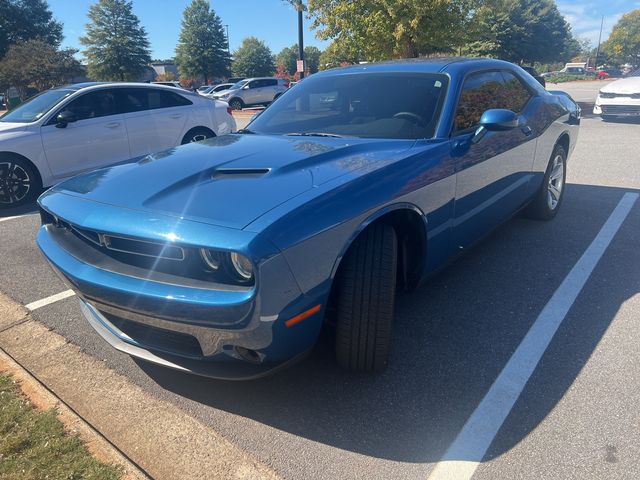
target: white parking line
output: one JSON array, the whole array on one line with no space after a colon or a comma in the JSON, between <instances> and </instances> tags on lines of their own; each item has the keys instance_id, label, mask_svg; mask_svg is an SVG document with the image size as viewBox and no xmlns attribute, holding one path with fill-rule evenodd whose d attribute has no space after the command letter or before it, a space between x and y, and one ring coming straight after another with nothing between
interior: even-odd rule
<instances>
[{"instance_id":1,"label":"white parking line","mask_svg":"<svg viewBox=\"0 0 640 480\"><path fill-rule=\"evenodd\" d=\"M26 216L28 215L16 215L18 216L13 216L0 218L0 222L8 221L9 220L21 218Z\"/></svg>"},{"instance_id":2,"label":"white parking line","mask_svg":"<svg viewBox=\"0 0 640 480\"><path fill-rule=\"evenodd\" d=\"M40 300L35 301L24 306L29 310L33 311L40 308L50 304L70 297L76 294L73 290L67 290L62 292L45 298Z\"/></svg>"},{"instance_id":3,"label":"white parking line","mask_svg":"<svg viewBox=\"0 0 640 480\"><path fill-rule=\"evenodd\" d=\"M640 194L628 192L622 198L595 238L549 300L528 332L484 397L428 478L432 480L457 480L470 479L473 475L504 421L511 410L556 332L608 246L638 198Z\"/></svg>"}]
</instances>

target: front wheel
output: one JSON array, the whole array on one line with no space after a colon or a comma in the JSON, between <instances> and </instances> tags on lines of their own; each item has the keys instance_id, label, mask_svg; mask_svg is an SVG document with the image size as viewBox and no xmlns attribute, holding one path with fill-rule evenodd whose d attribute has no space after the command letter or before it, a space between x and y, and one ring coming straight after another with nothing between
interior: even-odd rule
<instances>
[{"instance_id":1,"label":"front wheel","mask_svg":"<svg viewBox=\"0 0 640 480\"><path fill-rule=\"evenodd\" d=\"M11 156L0 157L0 207L15 207L29 203L35 200L42 188L41 180L35 169L31 163L20 157L11 155Z\"/></svg>"},{"instance_id":2,"label":"front wheel","mask_svg":"<svg viewBox=\"0 0 640 480\"><path fill-rule=\"evenodd\" d=\"M234 110L241 110L244 108L244 104L243 101L237 98L233 98L229 103L229 107L233 109Z\"/></svg>"},{"instance_id":3,"label":"front wheel","mask_svg":"<svg viewBox=\"0 0 640 480\"><path fill-rule=\"evenodd\" d=\"M197 127L192 129L186 133L182 140L181 145L184 145L188 143L192 143L202 141L215 136L213 132L207 128L201 127Z\"/></svg>"},{"instance_id":4,"label":"front wheel","mask_svg":"<svg viewBox=\"0 0 640 480\"><path fill-rule=\"evenodd\" d=\"M549 163L541 186L526 210L525 213L531 218L539 220L551 220L557 213L563 200L566 175L566 162L567 156L563 146L557 145L554 150Z\"/></svg>"},{"instance_id":5,"label":"front wheel","mask_svg":"<svg viewBox=\"0 0 640 480\"><path fill-rule=\"evenodd\" d=\"M337 307L336 352L337 362L345 368L360 372L381 371L387 364L391 344L396 285L397 253L397 238L394 230L390 225L374 224L366 229L355 241L345 259L338 278Z\"/></svg>"}]
</instances>

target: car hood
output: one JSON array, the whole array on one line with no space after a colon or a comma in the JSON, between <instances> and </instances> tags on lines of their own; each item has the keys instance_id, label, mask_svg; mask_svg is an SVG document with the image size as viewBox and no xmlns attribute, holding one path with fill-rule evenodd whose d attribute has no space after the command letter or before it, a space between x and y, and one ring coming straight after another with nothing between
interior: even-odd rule
<instances>
[{"instance_id":1,"label":"car hood","mask_svg":"<svg viewBox=\"0 0 640 480\"><path fill-rule=\"evenodd\" d=\"M600 89L601 92L610 93L618 93L627 94L640 93L640 77L628 77L612 82Z\"/></svg>"},{"instance_id":2,"label":"car hood","mask_svg":"<svg viewBox=\"0 0 640 480\"><path fill-rule=\"evenodd\" d=\"M26 128L26 124L22 123L0 122L0 135L6 134L7 133L20 132L25 130Z\"/></svg>"},{"instance_id":3,"label":"car hood","mask_svg":"<svg viewBox=\"0 0 640 480\"><path fill-rule=\"evenodd\" d=\"M340 176L369 170L386 163L412 146L414 141L279 136L243 134L230 134L198 143L190 144L145 157L138 162L122 164L75 177L56 186L44 196L61 193L124 208L152 212L231 228L242 229L263 214L294 197Z\"/></svg>"},{"instance_id":4,"label":"car hood","mask_svg":"<svg viewBox=\"0 0 640 480\"><path fill-rule=\"evenodd\" d=\"M240 89L227 89L216 92L212 92L212 95L215 97L219 97L234 93L240 91Z\"/></svg>"}]
</instances>

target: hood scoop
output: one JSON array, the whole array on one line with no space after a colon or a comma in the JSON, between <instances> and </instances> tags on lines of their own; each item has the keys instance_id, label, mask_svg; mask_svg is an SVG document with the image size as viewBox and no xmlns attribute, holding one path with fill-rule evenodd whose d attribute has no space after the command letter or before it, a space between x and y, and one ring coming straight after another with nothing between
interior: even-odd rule
<instances>
[{"instance_id":1,"label":"hood scoop","mask_svg":"<svg viewBox=\"0 0 640 480\"><path fill-rule=\"evenodd\" d=\"M214 171L211 178L214 180L226 179L245 178L258 178L264 176L272 170L269 168L221 168Z\"/></svg>"}]
</instances>

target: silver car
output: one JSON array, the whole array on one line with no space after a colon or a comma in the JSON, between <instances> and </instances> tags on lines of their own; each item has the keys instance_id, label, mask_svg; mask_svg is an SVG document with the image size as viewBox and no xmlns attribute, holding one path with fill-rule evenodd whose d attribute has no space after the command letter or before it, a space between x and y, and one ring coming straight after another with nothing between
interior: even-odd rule
<instances>
[{"instance_id":1,"label":"silver car","mask_svg":"<svg viewBox=\"0 0 640 480\"><path fill-rule=\"evenodd\" d=\"M264 105L270 103L287 90L289 82L284 79L272 77L261 77L259 78L249 78L239 81L227 90L214 94L212 98L225 101L236 111L249 106Z\"/></svg>"}]
</instances>

